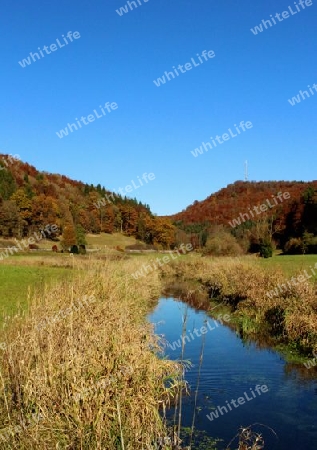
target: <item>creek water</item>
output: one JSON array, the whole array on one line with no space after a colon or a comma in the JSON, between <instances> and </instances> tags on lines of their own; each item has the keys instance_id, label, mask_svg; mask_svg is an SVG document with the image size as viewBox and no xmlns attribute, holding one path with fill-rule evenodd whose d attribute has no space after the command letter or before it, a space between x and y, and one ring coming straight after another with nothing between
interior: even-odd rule
<instances>
[{"instance_id":1,"label":"creek water","mask_svg":"<svg viewBox=\"0 0 317 450\"><path fill-rule=\"evenodd\" d=\"M240 427L252 425L252 430L263 435L266 450L311 450L317 448L317 373L313 368L307 369L302 365L288 364L280 354L268 348L261 348L257 342L245 342L233 328L214 319L204 311L198 310L175 298L161 298L156 308L149 316L149 320L154 324L155 332L166 340L164 352L168 359L178 360L181 356L180 340L183 330L183 319L187 316L186 323L184 360L190 360L192 367L185 370L185 378L190 388L190 395L183 398L182 427L190 427L193 415L195 393L200 368L200 376L196 408L195 428L208 436L222 439L217 448L224 449L239 431ZM230 445L230 449L238 448L237 439ZM257 385L267 387L267 392L263 392L260 387L255 391ZM202 363L199 369L202 345L204 346ZM211 421L207 416L214 412Z\"/></svg>"}]
</instances>

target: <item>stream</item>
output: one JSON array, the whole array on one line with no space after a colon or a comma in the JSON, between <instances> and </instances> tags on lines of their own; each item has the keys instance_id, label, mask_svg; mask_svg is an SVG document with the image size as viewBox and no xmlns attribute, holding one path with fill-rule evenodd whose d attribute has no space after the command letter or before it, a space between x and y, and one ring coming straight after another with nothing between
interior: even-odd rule
<instances>
[{"instance_id":1,"label":"stream","mask_svg":"<svg viewBox=\"0 0 317 450\"><path fill-rule=\"evenodd\" d=\"M298 365L287 363L279 353L268 348L262 348L255 342L242 340L238 333L224 321L215 319L202 310L198 310L175 298L160 298L158 305L149 316L149 321L154 324L156 334L160 335L166 342L164 346L165 356L176 361L181 358L181 336L184 335L185 347L183 360L189 360L193 366L185 370L185 379L190 387L190 395L183 397L182 427L191 427L198 376L200 372L196 409L195 429L213 438L220 438L217 448L226 449L231 440L236 436L240 428L252 425L252 430L263 435L266 450L312 450L317 448L317 373L314 368L306 369L303 364ZM237 437L230 446L230 450L238 448ZM184 317L186 317L186 331L182 334ZM201 367L199 367L202 348L203 352ZM168 415L172 417L173 410ZM218 316L214 310L214 317Z\"/></svg>"}]
</instances>

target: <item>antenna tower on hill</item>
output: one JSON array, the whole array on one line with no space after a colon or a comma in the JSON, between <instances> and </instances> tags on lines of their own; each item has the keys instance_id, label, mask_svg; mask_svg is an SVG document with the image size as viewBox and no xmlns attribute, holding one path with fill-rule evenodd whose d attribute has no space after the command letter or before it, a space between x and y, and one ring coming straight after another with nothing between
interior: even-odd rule
<instances>
[{"instance_id":1,"label":"antenna tower on hill","mask_svg":"<svg viewBox=\"0 0 317 450\"><path fill-rule=\"evenodd\" d=\"M245 172L244 181L247 182L248 180L248 161L245 161Z\"/></svg>"}]
</instances>

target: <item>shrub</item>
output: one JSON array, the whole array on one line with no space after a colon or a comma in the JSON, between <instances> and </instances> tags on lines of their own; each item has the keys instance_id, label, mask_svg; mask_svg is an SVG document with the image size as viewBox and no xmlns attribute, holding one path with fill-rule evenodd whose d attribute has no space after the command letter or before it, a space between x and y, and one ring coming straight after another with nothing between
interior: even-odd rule
<instances>
[{"instance_id":1,"label":"shrub","mask_svg":"<svg viewBox=\"0 0 317 450\"><path fill-rule=\"evenodd\" d=\"M284 253L289 254L317 254L317 237L310 233L304 233L302 238L292 238L285 244L284 249Z\"/></svg>"},{"instance_id":2,"label":"shrub","mask_svg":"<svg viewBox=\"0 0 317 450\"><path fill-rule=\"evenodd\" d=\"M77 245L72 245L70 251L71 253L75 254L79 254L79 250Z\"/></svg>"},{"instance_id":3,"label":"shrub","mask_svg":"<svg viewBox=\"0 0 317 450\"><path fill-rule=\"evenodd\" d=\"M292 238L285 244L284 249L284 253L287 254L293 254L291 255L299 254L303 254L303 243L301 239L299 238Z\"/></svg>"},{"instance_id":4,"label":"shrub","mask_svg":"<svg viewBox=\"0 0 317 450\"><path fill-rule=\"evenodd\" d=\"M272 242L265 241L260 244L260 256L264 258L267 258L272 257L273 253L273 247L271 243Z\"/></svg>"},{"instance_id":5,"label":"shrub","mask_svg":"<svg viewBox=\"0 0 317 450\"><path fill-rule=\"evenodd\" d=\"M206 246L203 251L203 255L226 256L233 256L240 255L244 252L235 238L231 233L222 230L214 233L207 241Z\"/></svg>"}]
</instances>

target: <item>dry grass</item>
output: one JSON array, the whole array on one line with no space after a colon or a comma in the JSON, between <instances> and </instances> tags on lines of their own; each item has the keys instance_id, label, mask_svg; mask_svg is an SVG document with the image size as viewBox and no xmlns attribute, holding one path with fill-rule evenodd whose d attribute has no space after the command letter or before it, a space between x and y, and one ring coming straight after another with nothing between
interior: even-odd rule
<instances>
[{"instance_id":1,"label":"dry grass","mask_svg":"<svg viewBox=\"0 0 317 450\"><path fill-rule=\"evenodd\" d=\"M139 283L130 276L136 269L134 261L107 262L103 264L80 261L74 270L79 272L72 283L66 283L46 292L42 298L33 298L28 312L23 316L18 316L6 326L1 340L6 343L6 349L2 353L0 389L0 416L1 420L0 449L96 449L109 450L120 449L129 450L153 448L153 442L167 433L158 412L159 407L165 407L177 390L176 382L170 377L173 373L177 380L179 369L177 364L157 358L158 344L150 326L144 323L149 301L160 294L161 284L157 274Z\"/></svg>"},{"instance_id":2,"label":"dry grass","mask_svg":"<svg viewBox=\"0 0 317 450\"><path fill-rule=\"evenodd\" d=\"M139 241L133 237L124 235L125 234L117 233L110 234L104 233L99 234L87 234L86 237L87 243L89 248L104 248L105 246L109 248L114 248L117 246L124 248L128 245L133 245L138 243Z\"/></svg>"},{"instance_id":3,"label":"dry grass","mask_svg":"<svg viewBox=\"0 0 317 450\"><path fill-rule=\"evenodd\" d=\"M252 320L260 329L268 331L272 336L277 336L286 343L295 343L305 352L317 351L317 295L316 286L313 282L305 281L296 285L286 285L289 280L281 270L275 268L271 270L264 269L252 258L224 258L206 259L197 257L187 261L181 260L162 267L163 276L176 276L182 280L191 280L200 282L213 297L225 302L231 306L234 313L237 317L245 317ZM285 289L270 298L267 293L283 284L285 285Z\"/></svg>"},{"instance_id":4,"label":"dry grass","mask_svg":"<svg viewBox=\"0 0 317 450\"><path fill-rule=\"evenodd\" d=\"M35 254L28 253L30 254L19 254L12 257L7 258L0 264L7 266L29 266L38 267L42 266L51 267L62 267L69 268L73 267L74 263L74 258L69 255L71 254L51 254L43 255ZM80 260L84 261L85 257L84 256L76 255L76 260Z\"/></svg>"}]
</instances>

